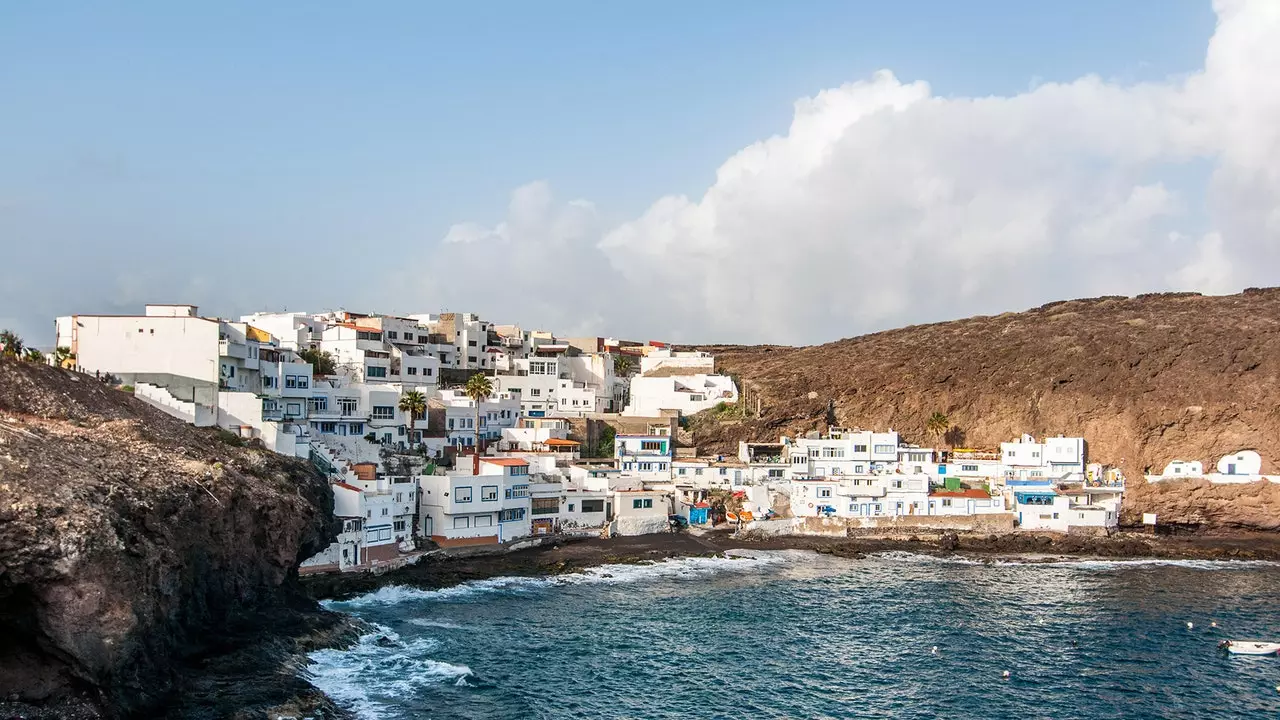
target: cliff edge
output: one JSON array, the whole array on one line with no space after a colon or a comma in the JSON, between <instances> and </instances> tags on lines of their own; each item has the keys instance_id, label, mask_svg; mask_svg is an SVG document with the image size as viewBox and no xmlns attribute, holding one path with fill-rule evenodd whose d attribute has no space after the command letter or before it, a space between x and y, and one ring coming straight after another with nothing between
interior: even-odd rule
<instances>
[{"instance_id":1,"label":"cliff edge","mask_svg":"<svg viewBox=\"0 0 1280 720\"><path fill-rule=\"evenodd\" d=\"M716 355L719 370L737 376L748 393L745 409L753 416L759 399L762 415L745 419L698 417L691 424L696 445L713 452L736 453L738 440L769 440L834 425L897 429L906 439L928 446L994 447L1021 434L1085 436L1091 460L1122 466L1131 483L1126 515L1161 511L1176 522L1208 530L1277 529L1265 509L1280 506L1280 488L1262 487L1251 490L1192 490L1190 486L1137 488L1145 471L1159 473L1172 459L1199 460L1210 470L1223 455L1246 448L1263 455L1265 474L1280 471L1280 287L1212 297L1188 293L1082 299L1051 303L1032 310L908 327L802 348L767 346L702 346ZM933 437L925 427L933 412L946 413L952 426L944 438ZM1246 504L1230 502L1239 494Z\"/></svg>"},{"instance_id":2,"label":"cliff edge","mask_svg":"<svg viewBox=\"0 0 1280 720\"><path fill-rule=\"evenodd\" d=\"M303 603L295 589L297 563L327 545L335 534L330 486L307 463L223 441L216 431L189 426L87 376L42 365L0 360L0 700L27 703L51 716L159 717L188 689L182 674L202 660L229 651L229 638Z\"/></svg>"}]
</instances>

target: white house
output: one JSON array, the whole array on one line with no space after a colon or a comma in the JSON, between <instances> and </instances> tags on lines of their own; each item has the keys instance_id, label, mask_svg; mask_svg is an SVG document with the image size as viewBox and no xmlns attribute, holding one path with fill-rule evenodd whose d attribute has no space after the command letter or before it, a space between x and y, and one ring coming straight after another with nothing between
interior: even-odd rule
<instances>
[{"instance_id":1,"label":"white house","mask_svg":"<svg viewBox=\"0 0 1280 720\"><path fill-rule=\"evenodd\" d=\"M1242 450L1222 457L1217 464L1217 470L1220 475L1231 476L1257 476L1261 474L1262 459L1259 453L1251 450Z\"/></svg>"},{"instance_id":2,"label":"white house","mask_svg":"<svg viewBox=\"0 0 1280 720\"><path fill-rule=\"evenodd\" d=\"M670 522L669 517L674 511L671 492L661 489L617 489L613 492L614 520L614 529L617 535L640 535L670 531Z\"/></svg>"},{"instance_id":3,"label":"white house","mask_svg":"<svg viewBox=\"0 0 1280 720\"><path fill-rule=\"evenodd\" d=\"M666 435L619 435L614 438L614 450L619 469L628 472L638 473L642 477L652 479L670 479L674 451L671 437Z\"/></svg>"},{"instance_id":4,"label":"white house","mask_svg":"<svg viewBox=\"0 0 1280 720\"><path fill-rule=\"evenodd\" d=\"M682 375L713 374L715 369L713 354L701 351L675 351L665 348L658 348L652 350L642 357L640 361L640 371L642 375L661 369L677 369Z\"/></svg>"},{"instance_id":5,"label":"white house","mask_svg":"<svg viewBox=\"0 0 1280 720\"><path fill-rule=\"evenodd\" d=\"M677 410L683 415L689 415L714 407L721 402L736 403L738 399L738 390L731 377L720 375L698 374L690 375L665 375L659 376L637 375L630 380L629 403L623 411L624 416L657 416L664 410Z\"/></svg>"},{"instance_id":6,"label":"white house","mask_svg":"<svg viewBox=\"0 0 1280 720\"><path fill-rule=\"evenodd\" d=\"M443 429L446 433L449 445L460 448L475 446L477 439L476 416L476 403L461 390L438 390L430 402L434 407L443 408ZM478 437L486 443L502 440L503 431L517 427L520 419L519 405L516 399L492 395L489 399L481 401L480 406Z\"/></svg>"},{"instance_id":7,"label":"white house","mask_svg":"<svg viewBox=\"0 0 1280 720\"><path fill-rule=\"evenodd\" d=\"M1003 497L999 495L993 496L985 490L975 488L958 490L935 490L928 493L928 515L965 516L1002 513L1006 512Z\"/></svg>"},{"instance_id":8,"label":"white house","mask_svg":"<svg viewBox=\"0 0 1280 720\"><path fill-rule=\"evenodd\" d=\"M446 475L419 476L421 533L443 547L507 542L531 535L530 482L527 462L513 458L480 458L478 473L453 473Z\"/></svg>"},{"instance_id":9,"label":"white house","mask_svg":"<svg viewBox=\"0 0 1280 720\"><path fill-rule=\"evenodd\" d=\"M1161 474L1161 479L1178 478L1195 478L1204 477L1203 466L1199 461L1192 461L1174 460L1166 465Z\"/></svg>"},{"instance_id":10,"label":"white house","mask_svg":"<svg viewBox=\"0 0 1280 720\"><path fill-rule=\"evenodd\" d=\"M1083 479L1086 466L1085 443L1083 438L1058 436L1039 442L1032 435L1024 434L1017 441L1001 443L1001 463L1006 466L1006 476L1018 479L1045 477L1057 480L1078 482Z\"/></svg>"}]
</instances>

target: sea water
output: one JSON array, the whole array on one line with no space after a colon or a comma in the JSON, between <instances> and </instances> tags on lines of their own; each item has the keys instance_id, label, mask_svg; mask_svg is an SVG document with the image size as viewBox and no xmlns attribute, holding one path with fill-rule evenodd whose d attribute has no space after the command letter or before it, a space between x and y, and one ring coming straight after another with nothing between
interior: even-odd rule
<instances>
[{"instance_id":1,"label":"sea water","mask_svg":"<svg viewBox=\"0 0 1280 720\"><path fill-rule=\"evenodd\" d=\"M847 560L801 551L746 552L724 559L690 558L636 566L606 566L578 575L543 578L496 578L434 591L395 587L327 606L362 618L379 629L350 649L313 652L308 677L334 700L363 718L1118 718L1280 717L1280 658L1228 656L1215 647L1223 638L1280 640L1280 566L1268 563L1188 561L1011 561L991 563L897 553Z\"/></svg>"}]
</instances>

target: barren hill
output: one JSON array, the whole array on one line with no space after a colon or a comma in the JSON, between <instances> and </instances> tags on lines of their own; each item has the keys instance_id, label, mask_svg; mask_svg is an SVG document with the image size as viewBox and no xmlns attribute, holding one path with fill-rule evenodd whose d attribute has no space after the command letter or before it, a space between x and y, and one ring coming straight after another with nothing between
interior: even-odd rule
<instances>
[{"instance_id":1,"label":"barren hill","mask_svg":"<svg viewBox=\"0 0 1280 720\"><path fill-rule=\"evenodd\" d=\"M765 346L703 346L717 355L719 370L735 375L747 386L749 411L761 400L762 416L739 422L695 421L695 442L706 449L732 452L740 439L771 439L833 424L898 430L908 439L929 445L941 443L925 431L925 422L934 411L947 414L953 428L947 440L959 447L990 447L1023 433L1082 435L1088 439L1090 459L1122 465L1131 480L1174 459L1201 460L1210 469L1224 453L1253 448L1264 456L1264 472L1276 473L1280 450L1280 287L1208 298L1195 294L1159 294L1060 301L1027 311L902 328L804 348Z\"/></svg>"}]
</instances>

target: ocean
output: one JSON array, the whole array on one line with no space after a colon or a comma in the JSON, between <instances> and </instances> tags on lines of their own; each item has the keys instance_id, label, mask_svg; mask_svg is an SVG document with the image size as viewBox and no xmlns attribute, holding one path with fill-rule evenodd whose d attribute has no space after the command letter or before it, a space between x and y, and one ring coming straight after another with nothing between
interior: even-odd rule
<instances>
[{"instance_id":1,"label":"ocean","mask_svg":"<svg viewBox=\"0 0 1280 720\"><path fill-rule=\"evenodd\" d=\"M338 703L364 718L1191 718L1280 717L1280 657L1227 656L1216 647L1225 638L1280 640L1280 564L1258 562L1136 561L985 562L896 553L851 560L801 551L741 552L730 558L687 558L640 566L604 566L579 575L544 578L496 578L433 591L394 586L329 606L379 627L350 649L314 652L308 678Z\"/></svg>"}]
</instances>

